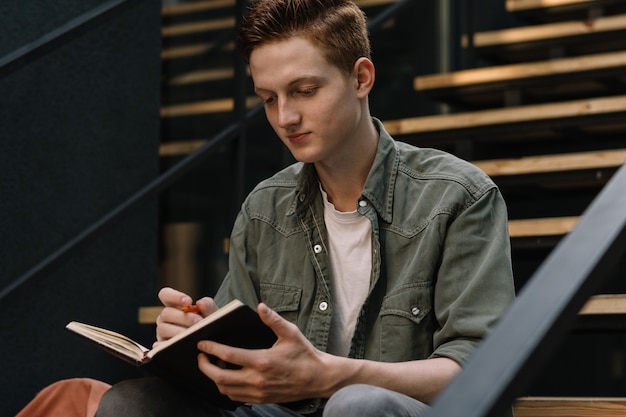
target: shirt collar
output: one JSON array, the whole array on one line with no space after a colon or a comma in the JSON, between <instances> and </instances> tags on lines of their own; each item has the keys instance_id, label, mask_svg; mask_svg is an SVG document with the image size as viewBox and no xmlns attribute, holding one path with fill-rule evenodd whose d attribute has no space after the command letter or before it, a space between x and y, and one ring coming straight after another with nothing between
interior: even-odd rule
<instances>
[{"instance_id":1,"label":"shirt collar","mask_svg":"<svg viewBox=\"0 0 626 417\"><path fill-rule=\"evenodd\" d=\"M377 153L365 183L362 194L374 207L382 219L388 223L392 223L393 204L394 188L399 162L399 151L394 140L384 128L382 122L375 118L373 120L379 133L379 140Z\"/></svg>"}]
</instances>

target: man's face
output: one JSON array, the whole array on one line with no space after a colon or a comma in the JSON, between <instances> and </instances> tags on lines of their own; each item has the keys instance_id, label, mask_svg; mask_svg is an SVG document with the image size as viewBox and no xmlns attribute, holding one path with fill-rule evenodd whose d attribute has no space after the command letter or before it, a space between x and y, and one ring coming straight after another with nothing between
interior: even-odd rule
<instances>
[{"instance_id":1,"label":"man's face","mask_svg":"<svg viewBox=\"0 0 626 417\"><path fill-rule=\"evenodd\" d=\"M256 91L264 103L267 118L275 131L298 161L329 164L342 163L358 143L359 129L363 124L364 110L366 105L363 93L359 91L356 75L348 76L326 60L321 50L305 39L298 37L293 37L287 40L264 44L253 51L250 57L250 68Z\"/></svg>"}]
</instances>

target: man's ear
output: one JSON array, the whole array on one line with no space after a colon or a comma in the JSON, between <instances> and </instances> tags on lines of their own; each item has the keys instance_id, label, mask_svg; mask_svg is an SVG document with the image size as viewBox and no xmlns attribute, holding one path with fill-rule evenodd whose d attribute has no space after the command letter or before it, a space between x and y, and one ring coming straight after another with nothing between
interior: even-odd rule
<instances>
[{"instance_id":1,"label":"man's ear","mask_svg":"<svg viewBox=\"0 0 626 417\"><path fill-rule=\"evenodd\" d=\"M373 62L369 59L365 57L360 57L355 63L354 68L355 78L357 85L357 94L359 98L365 98L369 93L372 89L374 84L375 78L375 68Z\"/></svg>"}]
</instances>

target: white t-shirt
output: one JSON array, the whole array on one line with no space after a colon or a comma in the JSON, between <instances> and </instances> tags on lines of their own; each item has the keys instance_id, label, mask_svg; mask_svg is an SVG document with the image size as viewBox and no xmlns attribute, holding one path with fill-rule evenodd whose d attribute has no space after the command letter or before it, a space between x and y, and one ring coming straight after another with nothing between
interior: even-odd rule
<instances>
[{"instance_id":1,"label":"white t-shirt","mask_svg":"<svg viewBox=\"0 0 626 417\"><path fill-rule=\"evenodd\" d=\"M371 271L371 223L369 219L356 211L350 212L340 212L328 201L327 194L322 190L324 201L324 215L326 227L328 231L328 238L331 273L331 290L333 310L329 335L328 352L338 356L348 356L358 316L369 290Z\"/></svg>"}]
</instances>

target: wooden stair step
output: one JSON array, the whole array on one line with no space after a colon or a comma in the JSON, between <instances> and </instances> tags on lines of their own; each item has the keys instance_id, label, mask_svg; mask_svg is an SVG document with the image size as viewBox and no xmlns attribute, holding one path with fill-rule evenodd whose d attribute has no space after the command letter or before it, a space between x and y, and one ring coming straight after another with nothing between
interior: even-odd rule
<instances>
[{"instance_id":1,"label":"wooden stair step","mask_svg":"<svg viewBox=\"0 0 626 417\"><path fill-rule=\"evenodd\" d=\"M560 129L577 127L591 132L595 128L608 131L612 128L620 132L626 127L626 123L623 119L626 114L626 96L615 96L535 105L529 105L498 109L417 117L385 121L385 127L391 135L403 140L401 136L413 135L421 138L449 138L461 135L477 136L477 139L498 136L499 140L508 137L526 137L529 131L542 131L548 134L556 128Z\"/></svg>"},{"instance_id":2,"label":"wooden stair step","mask_svg":"<svg viewBox=\"0 0 626 417\"><path fill-rule=\"evenodd\" d=\"M214 68L212 69L198 70L179 75L168 81L168 84L173 85L184 85L214 81L221 81L231 79L234 77L234 68Z\"/></svg>"},{"instance_id":3,"label":"wooden stair step","mask_svg":"<svg viewBox=\"0 0 626 417\"><path fill-rule=\"evenodd\" d=\"M222 99L210 100L166 106L161 108L161 117L165 118L191 116L215 113L219 113L233 111L234 107L234 100L231 98ZM260 99L254 95L247 98L246 105L249 109L260 102Z\"/></svg>"},{"instance_id":4,"label":"wooden stair step","mask_svg":"<svg viewBox=\"0 0 626 417\"><path fill-rule=\"evenodd\" d=\"M203 140L192 140L186 141L165 143L161 143L159 147L159 157L172 157L190 154L198 149L208 142L207 140Z\"/></svg>"},{"instance_id":5,"label":"wooden stair step","mask_svg":"<svg viewBox=\"0 0 626 417\"><path fill-rule=\"evenodd\" d=\"M396 2L399 0L354 0L354 1L358 6L362 8L373 7L391 4Z\"/></svg>"},{"instance_id":6,"label":"wooden stair step","mask_svg":"<svg viewBox=\"0 0 626 417\"><path fill-rule=\"evenodd\" d=\"M626 398L616 397L523 397L516 400L513 406L515 417L603 417L622 416L626 414Z\"/></svg>"},{"instance_id":7,"label":"wooden stair step","mask_svg":"<svg viewBox=\"0 0 626 417\"><path fill-rule=\"evenodd\" d=\"M391 4L396 2L399 0L354 0L354 1L360 8L372 7Z\"/></svg>"},{"instance_id":8,"label":"wooden stair step","mask_svg":"<svg viewBox=\"0 0 626 417\"><path fill-rule=\"evenodd\" d=\"M593 16L614 14L626 12L626 4L621 0L506 0L506 7L507 11L525 19L544 21L569 20L576 18L589 18Z\"/></svg>"},{"instance_id":9,"label":"wooden stair step","mask_svg":"<svg viewBox=\"0 0 626 417\"><path fill-rule=\"evenodd\" d=\"M626 43L626 14L615 15L577 21L560 22L510 28L499 30L474 33L473 45L480 54L487 56L495 56L505 60L514 62L534 60L550 57L555 48L566 48L572 53L568 55L622 49ZM467 47L469 42L466 35L461 40L463 47Z\"/></svg>"},{"instance_id":10,"label":"wooden stair step","mask_svg":"<svg viewBox=\"0 0 626 417\"><path fill-rule=\"evenodd\" d=\"M489 160L481 161L475 161L472 163L480 168L491 177L545 173L580 170L585 170L611 168L616 168L626 163L626 149L617 149L613 150L606 150L586 152L581 152L553 155L528 156L528 157Z\"/></svg>"},{"instance_id":11,"label":"wooden stair step","mask_svg":"<svg viewBox=\"0 0 626 417\"><path fill-rule=\"evenodd\" d=\"M163 308L163 306L144 306L140 307L139 306L137 319L139 324L155 324L158 316Z\"/></svg>"},{"instance_id":12,"label":"wooden stair step","mask_svg":"<svg viewBox=\"0 0 626 417\"><path fill-rule=\"evenodd\" d=\"M168 84L175 86L187 85L207 82L231 80L234 76L234 68L230 67L223 67L221 68L215 68L201 69L181 74L168 81ZM249 70L246 68L247 75L249 76Z\"/></svg>"},{"instance_id":13,"label":"wooden stair step","mask_svg":"<svg viewBox=\"0 0 626 417\"><path fill-rule=\"evenodd\" d=\"M170 5L162 6L162 16L173 16L199 12L213 10L235 6L236 0L208 0L204 1L200 1L181 3Z\"/></svg>"},{"instance_id":14,"label":"wooden stair step","mask_svg":"<svg viewBox=\"0 0 626 417\"><path fill-rule=\"evenodd\" d=\"M579 216L567 216L565 217L537 218L529 219L521 219L509 220L509 234L512 239L521 238L531 238L551 236L560 236L569 233L579 221Z\"/></svg>"},{"instance_id":15,"label":"wooden stair step","mask_svg":"<svg viewBox=\"0 0 626 417\"><path fill-rule=\"evenodd\" d=\"M613 52L535 62L494 66L453 72L421 76L414 78L414 89L435 98L460 104L485 106L504 103L507 91L518 90L533 100L553 100L564 95L583 94L589 96L600 96L608 92L606 81L611 80L626 84L626 51Z\"/></svg>"},{"instance_id":16,"label":"wooden stair step","mask_svg":"<svg viewBox=\"0 0 626 417\"><path fill-rule=\"evenodd\" d=\"M524 26L492 31L479 32L474 35L474 46L477 48L483 48L497 46L538 42L543 42L553 40L565 40L565 38L608 32L620 32L626 29L626 15L611 16L601 17L591 21L574 21L551 23L542 25ZM463 42L463 46L468 46L466 37Z\"/></svg>"},{"instance_id":17,"label":"wooden stair step","mask_svg":"<svg viewBox=\"0 0 626 417\"><path fill-rule=\"evenodd\" d=\"M579 314L586 315L626 315L626 294L604 294L591 297L581 310Z\"/></svg>"},{"instance_id":18,"label":"wooden stair step","mask_svg":"<svg viewBox=\"0 0 626 417\"><path fill-rule=\"evenodd\" d=\"M578 8L585 8L598 5L616 3L616 0L506 0L506 10L513 13L515 12L539 9L558 8L564 7L571 8L575 7Z\"/></svg>"},{"instance_id":19,"label":"wooden stair step","mask_svg":"<svg viewBox=\"0 0 626 417\"><path fill-rule=\"evenodd\" d=\"M235 17L225 17L225 18L206 20L201 21L177 24L165 26L162 29L162 36L166 37L186 35L204 32L234 28L235 24Z\"/></svg>"},{"instance_id":20,"label":"wooden stair step","mask_svg":"<svg viewBox=\"0 0 626 417\"><path fill-rule=\"evenodd\" d=\"M209 42L204 43L199 43L168 47L163 48L161 54L161 59L165 61L184 58L189 58L203 54L215 47L215 43ZM234 50L234 42L229 42L223 46L223 51L230 51Z\"/></svg>"}]
</instances>

